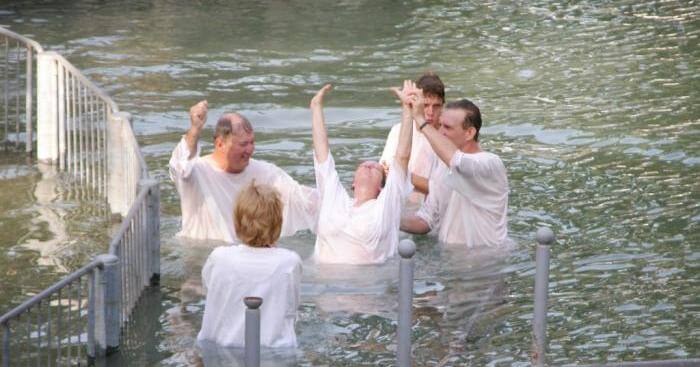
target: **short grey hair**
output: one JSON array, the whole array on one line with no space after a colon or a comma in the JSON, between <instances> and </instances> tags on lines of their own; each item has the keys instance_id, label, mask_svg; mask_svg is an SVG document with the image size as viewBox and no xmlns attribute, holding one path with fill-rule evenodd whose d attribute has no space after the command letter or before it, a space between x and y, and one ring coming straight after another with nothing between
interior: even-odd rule
<instances>
[{"instance_id":1,"label":"short grey hair","mask_svg":"<svg viewBox=\"0 0 700 367\"><path fill-rule=\"evenodd\" d=\"M241 135L244 133L249 134L253 133L253 129L249 120L245 117L237 113L228 113L223 115L218 119L214 134L214 140L219 137L225 139L232 135Z\"/></svg>"}]
</instances>

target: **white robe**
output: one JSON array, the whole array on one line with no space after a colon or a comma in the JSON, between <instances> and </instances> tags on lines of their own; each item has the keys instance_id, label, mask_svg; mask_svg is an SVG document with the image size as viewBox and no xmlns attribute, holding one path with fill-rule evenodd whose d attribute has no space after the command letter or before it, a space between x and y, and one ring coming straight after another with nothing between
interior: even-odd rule
<instances>
[{"instance_id":1,"label":"white robe","mask_svg":"<svg viewBox=\"0 0 700 367\"><path fill-rule=\"evenodd\" d=\"M413 128L411 153L408 165L408 172L424 178L429 179L439 164L439 160L429 143L426 137L416 128L414 123L410 124ZM388 165L393 161L397 149L401 124L393 125L386 139L385 146L380 159L380 163L384 163ZM413 191L408 197L410 206L415 208L421 204L424 199L424 195L417 191Z\"/></svg>"},{"instance_id":2,"label":"white robe","mask_svg":"<svg viewBox=\"0 0 700 367\"><path fill-rule=\"evenodd\" d=\"M233 222L233 210L239 191L255 179L258 184L270 184L279 191L284 205L283 216L282 236L292 235L298 230L315 228L317 195L315 190L299 184L280 168L267 162L250 159L248 166L240 173L229 173L217 167L209 156L201 157L199 145L196 156L188 160L190 153L184 136L174 150L169 163L170 175L180 195L182 216L182 230L176 235L197 239L217 240L233 243L238 243Z\"/></svg>"},{"instance_id":3,"label":"white robe","mask_svg":"<svg viewBox=\"0 0 700 367\"><path fill-rule=\"evenodd\" d=\"M202 270L202 282L207 294L202 326L197 338L201 341L210 341L222 346L244 346L245 316L246 307L243 301L244 297L252 296L264 298L260 308L261 314L261 346L277 348L282 347L296 347L297 343L294 327L299 304L302 263L300 258L295 252L281 248L256 248L245 245L217 247L209 256Z\"/></svg>"},{"instance_id":4,"label":"white robe","mask_svg":"<svg viewBox=\"0 0 700 367\"><path fill-rule=\"evenodd\" d=\"M403 197L413 188L403 169L397 164L392 164L384 187L377 198L369 200L356 207L353 200L342 185L336 170L333 158L329 151L328 159L322 164L315 160L316 183L320 198L319 220L317 226L317 234L313 258L319 263L366 264L382 263L397 253L398 237Z\"/></svg>"},{"instance_id":5,"label":"white robe","mask_svg":"<svg viewBox=\"0 0 700 367\"><path fill-rule=\"evenodd\" d=\"M408 165L409 172L428 179L438 162L438 159L427 139L412 123L413 132L412 139L411 153ZM380 161L389 164L393 162L395 154L397 150L401 123L394 125L388 134L384 149L381 156Z\"/></svg>"},{"instance_id":6,"label":"white robe","mask_svg":"<svg viewBox=\"0 0 700 367\"><path fill-rule=\"evenodd\" d=\"M506 243L507 233L508 182L505 168L500 158L493 153L483 152L468 154L458 151L452 157L449 168L444 164L440 164L430 182L430 192L423 205L416 215L426 221L432 231L437 230L440 241L447 244L461 244L467 247L484 246L500 246Z\"/></svg>"}]
</instances>

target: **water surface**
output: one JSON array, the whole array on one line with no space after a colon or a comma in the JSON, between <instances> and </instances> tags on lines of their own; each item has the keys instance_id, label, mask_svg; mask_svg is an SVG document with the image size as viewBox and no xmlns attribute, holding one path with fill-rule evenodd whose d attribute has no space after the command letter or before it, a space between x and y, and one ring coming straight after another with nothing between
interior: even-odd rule
<instances>
[{"instance_id":1,"label":"water surface","mask_svg":"<svg viewBox=\"0 0 700 367\"><path fill-rule=\"evenodd\" d=\"M533 279L533 233L539 225L550 225L558 235L552 258L549 319L550 361L554 364L699 357L700 330L699 276L700 258L700 47L700 5L684 1L591 3L540 1L523 3L495 2L292 1L192 2L162 1L80 1L53 3L31 1L0 4L0 23L63 54L113 97L123 110L129 111L152 174L162 181L162 287L146 296L149 301L118 358L130 364L189 365L201 360L193 344L204 312L198 273L213 244L188 242L173 238L179 227L179 199L166 171L170 152L188 126L186 110L200 99L209 100L211 120L225 111L242 111L256 126L257 158L274 162L304 184L313 185L309 113L306 108L315 90L328 81L336 85L326 104L332 148L342 180L348 185L356 163L379 156L389 127L400 119L398 108L387 88L430 69L438 72L447 85L448 100L467 96L481 107L485 123L482 147L503 157L510 180L509 231L517 246L506 256L478 252L447 253L429 237L418 236L414 337L416 365L528 365ZM0 162L2 305L8 308L106 248L108 218L86 222L84 213L101 208L98 201L65 196L35 162L4 154ZM298 332L301 344L297 355L283 359L303 365L393 365L397 262L380 266L328 270L305 264ZM306 258L312 251L314 235L304 232L280 242ZM211 134L202 137L205 149L211 149ZM48 185L50 196L39 195L42 185ZM56 251L47 251L43 243L55 243Z\"/></svg>"}]
</instances>

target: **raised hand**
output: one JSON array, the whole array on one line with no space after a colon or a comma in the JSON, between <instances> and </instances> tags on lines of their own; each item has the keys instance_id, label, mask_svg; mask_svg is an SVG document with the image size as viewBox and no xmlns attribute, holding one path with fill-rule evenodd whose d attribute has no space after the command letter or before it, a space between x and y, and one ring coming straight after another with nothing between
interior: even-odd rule
<instances>
[{"instance_id":1,"label":"raised hand","mask_svg":"<svg viewBox=\"0 0 700 367\"><path fill-rule=\"evenodd\" d=\"M416 93L417 89L414 82L410 80L404 80L402 90L397 87L392 87L391 90L400 101L404 107L411 108L412 96Z\"/></svg>"},{"instance_id":2,"label":"raised hand","mask_svg":"<svg viewBox=\"0 0 700 367\"><path fill-rule=\"evenodd\" d=\"M412 115L415 121L424 120L424 113L425 101L422 89L415 88L410 97L411 101L411 107Z\"/></svg>"},{"instance_id":3,"label":"raised hand","mask_svg":"<svg viewBox=\"0 0 700 367\"><path fill-rule=\"evenodd\" d=\"M316 159L321 163L325 162L329 153L329 148L327 134L323 112L323 100L326 93L332 89L331 84L327 84L322 87L310 101L310 106L312 113L312 140Z\"/></svg>"},{"instance_id":4,"label":"raised hand","mask_svg":"<svg viewBox=\"0 0 700 367\"><path fill-rule=\"evenodd\" d=\"M189 111L190 118L191 124L191 128L197 132L201 131L205 124L206 124L208 108L208 102L205 100L203 100L191 107Z\"/></svg>"},{"instance_id":5,"label":"raised hand","mask_svg":"<svg viewBox=\"0 0 700 367\"><path fill-rule=\"evenodd\" d=\"M323 106L323 100L326 93L332 89L332 85L330 84L326 84L321 88L311 100L310 103L310 108L313 109L322 108Z\"/></svg>"}]
</instances>

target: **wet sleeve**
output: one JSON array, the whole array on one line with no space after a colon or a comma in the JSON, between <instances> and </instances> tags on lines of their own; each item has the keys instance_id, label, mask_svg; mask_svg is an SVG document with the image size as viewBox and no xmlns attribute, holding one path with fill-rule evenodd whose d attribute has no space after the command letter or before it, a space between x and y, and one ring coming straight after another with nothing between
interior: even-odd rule
<instances>
[{"instance_id":1,"label":"wet sleeve","mask_svg":"<svg viewBox=\"0 0 700 367\"><path fill-rule=\"evenodd\" d=\"M297 258L296 263L292 271L288 275L287 281L288 291L289 299L288 297L287 317L292 318L296 320L297 316L297 312L299 307L300 301L300 288L302 272L301 260Z\"/></svg>"},{"instance_id":2,"label":"wet sleeve","mask_svg":"<svg viewBox=\"0 0 700 367\"><path fill-rule=\"evenodd\" d=\"M434 180L430 180L429 183L431 190L423 204L420 208L416 213L416 216L420 218L426 222L431 230L433 230L438 227L440 223L439 206L439 195L436 189L437 184Z\"/></svg>"},{"instance_id":3,"label":"wet sleeve","mask_svg":"<svg viewBox=\"0 0 700 367\"><path fill-rule=\"evenodd\" d=\"M193 159L189 159L190 151L184 137L184 135L172 153L169 163L169 169L171 180L177 183L181 180L185 180L189 178L192 170L192 166ZM201 152L201 144L197 144L197 151L195 157L199 156Z\"/></svg>"},{"instance_id":4,"label":"wet sleeve","mask_svg":"<svg viewBox=\"0 0 700 367\"><path fill-rule=\"evenodd\" d=\"M401 125L399 124L393 126L390 131L387 137L383 151L380 158L380 163L384 163L388 165L393 161L395 156L398 143L398 137L399 131L396 127Z\"/></svg>"},{"instance_id":5,"label":"wet sleeve","mask_svg":"<svg viewBox=\"0 0 700 367\"><path fill-rule=\"evenodd\" d=\"M333 157L329 152L328 157L324 163L319 163L314 156L314 166L316 177L316 183L319 197L318 210L318 227L323 226L324 230L329 229L336 228L343 225L346 214L345 209L353 202L340 181L335 165Z\"/></svg>"},{"instance_id":6,"label":"wet sleeve","mask_svg":"<svg viewBox=\"0 0 700 367\"><path fill-rule=\"evenodd\" d=\"M507 178L505 168L501 160L496 156L491 154L487 155L479 154L468 154L461 152L456 152L453 156L450 162L450 170L446 177L446 184L451 188L457 191L459 194L477 204L491 199L500 200L507 194L508 190Z\"/></svg>"},{"instance_id":7,"label":"wet sleeve","mask_svg":"<svg viewBox=\"0 0 700 367\"><path fill-rule=\"evenodd\" d=\"M409 176L400 164L392 164L390 165L389 174L385 186L380 193L380 198L383 220L386 225L399 226L400 222L400 217L404 200L409 193L413 191L413 186Z\"/></svg>"}]
</instances>

